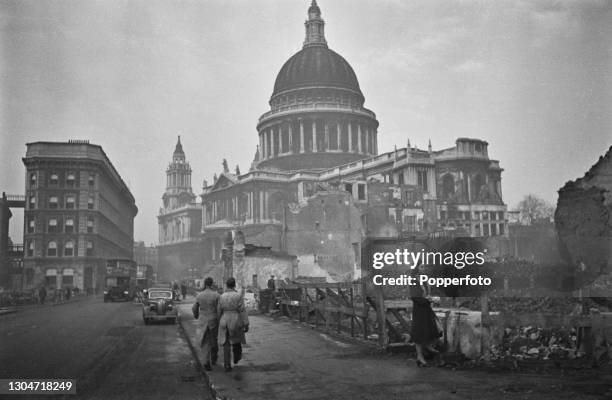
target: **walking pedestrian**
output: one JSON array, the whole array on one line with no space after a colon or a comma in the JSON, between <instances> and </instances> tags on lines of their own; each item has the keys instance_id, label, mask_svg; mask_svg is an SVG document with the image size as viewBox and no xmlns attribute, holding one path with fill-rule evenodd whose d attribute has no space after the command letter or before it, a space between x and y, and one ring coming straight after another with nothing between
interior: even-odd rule
<instances>
[{"instance_id":1,"label":"walking pedestrian","mask_svg":"<svg viewBox=\"0 0 612 400\"><path fill-rule=\"evenodd\" d=\"M46 289L44 285L41 285L39 289L39 298L40 304L44 304L47 294L47 293Z\"/></svg>"},{"instance_id":2,"label":"walking pedestrian","mask_svg":"<svg viewBox=\"0 0 612 400\"><path fill-rule=\"evenodd\" d=\"M223 345L225 371L228 372L232 370L231 357L233 352L233 363L237 364L242 357L242 344L246 343L245 334L249 329L249 323L248 316L245 309L243 296L235 290L236 282L234 278L230 277L226 283L226 291L219 297L218 314L220 318L219 324L218 339L219 345Z\"/></svg>"},{"instance_id":3,"label":"walking pedestrian","mask_svg":"<svg viewBox=\"0 0 612 400\"><path fill-rule=\"evenodd\" d=\"M213 288L214 283L212 277L207 277L204 282L204 290L197 295L196 300L192 308L194 318L199 318L202 324L203 334L200 343L202 348L205 370L209 371L212 369L212 365L216 365L218 357L218 331L219 327L218 314L218 305L220 296Z\"/></svg>"},{"instance_id":4,"label":"walking pedestrian","mask_svg":"<svg viewBox=\"0 0 612 400\"><path fill-rule=\"evenodd\" d=\"M411 287L411 299L413 303L412 320L412 325L410 335L412 340L415 344L417 356L417 364L419 367L424 366L428 366L424 356L424 350L434 355L439 353L432 345L442 336L442 332L438 329L437 318L431 306L431 302L429 298L429 286L416 285ZM413 271L419 271L418 267Z\"/></svg>"},{"instance_id":5,"label":"walking pedestrian","mask_svg":"<svg viewBox=\"0 0 612 400\"><path fill-rule=\"evenodd\" d=\"M182 282L180 287L181 291L182 299L184 300L186 297L187 291L187 287L184 282Z\"/></svg>"}]
</instances>

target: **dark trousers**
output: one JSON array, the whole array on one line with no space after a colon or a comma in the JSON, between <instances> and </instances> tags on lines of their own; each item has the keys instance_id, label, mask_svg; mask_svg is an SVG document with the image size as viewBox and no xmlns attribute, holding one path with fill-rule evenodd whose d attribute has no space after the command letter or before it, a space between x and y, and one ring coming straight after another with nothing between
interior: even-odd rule
<instances>
[{"instance_id":1,"label":"dark trousers","mask_svg":"<svg viewBox=\"0 0 612 400\"><path fill-rule=\"evenodd\" d=\"M229 335L230 334L226 333L226 338L225 342L223 346L224 356L224 367L231 367L231 357L233 352L233 361L235 365L242 357L242 347L241 343L230 344Z\"/></svg>"},{"instance_id":2,"label":"dark trousers","mask_svg":"<svg viewBox=\"0 0 612 400\"><path fill-rule=\"evenodd\" d=\"M212 363L213 365L216 364L218 357L218 349L217 336L218 328L213 329L207 329L204 333L201 341L201 345L204 358L206 364Z\"/></svg>"}]
</instances>

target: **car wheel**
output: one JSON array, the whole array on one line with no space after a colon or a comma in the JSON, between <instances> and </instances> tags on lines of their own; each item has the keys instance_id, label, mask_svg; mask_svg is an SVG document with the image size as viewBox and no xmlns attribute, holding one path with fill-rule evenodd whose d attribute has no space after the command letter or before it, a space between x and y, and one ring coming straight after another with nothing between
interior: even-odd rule
<instances>
[{"instance_id":1,"label":"car wheel","mask_svg":"<svg viewBox=\"0 0 612 400\"><path fill-rule=\"evenodd\" d=\"M144 322L145 325L149 325L149 320L147 318L143 318Z\"/></svg>"}]
</instances>

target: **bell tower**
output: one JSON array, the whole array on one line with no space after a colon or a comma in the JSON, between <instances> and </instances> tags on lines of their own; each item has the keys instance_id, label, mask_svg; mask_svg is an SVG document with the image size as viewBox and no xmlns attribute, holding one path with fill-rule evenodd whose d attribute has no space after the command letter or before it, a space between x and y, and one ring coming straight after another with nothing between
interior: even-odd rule
<instances>
[{"instance_id":1,"label":"bell tower","mask_svg":"<svg viewBox=\"0 0 612 400\"><path fill-rule=\"evenodd\" d=\"M172 158L172 161L169 165L166 171L167 177L166 189L162 198L164 210L171 210L183 207L190 204L194 203L196 197L193 193L191 185L191 175L192 171L188 162L187 163L179 135L177 142Z\"/></svg>"}]
</instances>

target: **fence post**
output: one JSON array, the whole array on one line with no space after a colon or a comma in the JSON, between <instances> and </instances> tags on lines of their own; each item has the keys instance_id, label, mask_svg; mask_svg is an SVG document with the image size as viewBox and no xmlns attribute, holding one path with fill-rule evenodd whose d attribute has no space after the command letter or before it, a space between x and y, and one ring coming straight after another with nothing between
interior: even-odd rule
<instances>
[{"instance_id":1,"label":"fence post","mask_svg":"<svg viewBox=\"0 0 612 400\"><path fill-rule=\"evenodd\" d=\"M379 344L382 350L386 350L388 343L388 335L386 323L386 311L385 307L384 302L383 292L381 288L376 288L376 309L379 328Z\"/></svg>"},{"instance_id":2,"label":"fence post","mask_svg":"<svg viewBox=\"0 0 612 400\"><path fill-rule=\"evenodd\" d=\"M352 313L350 317L350 329L351 337L355 337L354 326L355 313L354 306L354 300L353 302L354 296L354 291L352 286L351 285L350 292L350 301L351 313Z\"/></svg>"}]
</instances>

